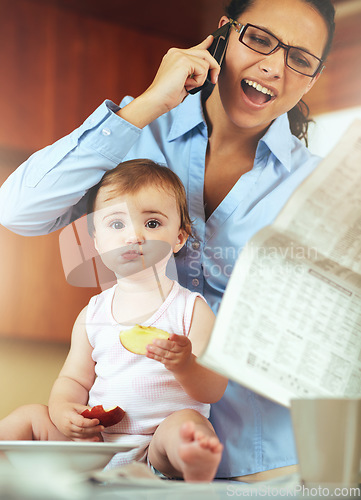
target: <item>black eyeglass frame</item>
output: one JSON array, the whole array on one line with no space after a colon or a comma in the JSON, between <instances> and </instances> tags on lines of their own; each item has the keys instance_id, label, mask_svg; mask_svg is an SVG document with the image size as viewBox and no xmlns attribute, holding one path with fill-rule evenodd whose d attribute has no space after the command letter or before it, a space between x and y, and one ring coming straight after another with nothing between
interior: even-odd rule
<instances>
[{"instance_id":1,"label":"black eyeglass frame","mask_svg":"<svg viewBox=\"0 0 361 500\"><path fill-rule=\"evenodd\" d=\"M321 74L325 67L323 64L324 60L319 58L305 49L301 49L297 47L285 44L278 39L275 35L260 27L252 24L248 23L244 25L230 18L230 23L231 25L239 35L239 41L248 48L253 51L265 55L270 55L275 52L280 48L285 49L285 62L287 66L292 70L298 73L308 77L313 78L319 73ZM276 46L268 53L261 52L253 48L246 44L243 40L244 35L248 27L252 27L258 29L262 31L273 37L278 42ZM312 75L306 74L292 67L288 63L288 57L290 49L296 49L301 51L313 57L320 62L315 72Z\"/></svg>"}]
</instances>

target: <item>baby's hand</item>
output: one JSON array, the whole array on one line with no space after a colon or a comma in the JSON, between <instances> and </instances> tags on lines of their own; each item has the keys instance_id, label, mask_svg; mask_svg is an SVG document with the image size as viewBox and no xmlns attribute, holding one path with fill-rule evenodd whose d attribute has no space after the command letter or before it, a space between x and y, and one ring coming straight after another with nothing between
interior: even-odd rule
<instances>
[{"instance_id":1,"label":"baby's hand","mask_svg":"<svg viewBox=\"0 0 361 500\"><path fill-rule=\"evenodd\" d=\"M152 344L147 346L147 357L163 363L168 370L175 372L185 369L194 356L192 354L192 344L188 337L183 335L171 334L167 340L159 339L155 339Z\"/></svg>"},{"instance_id":2,"label":"baby's hand","mask_svg":"<svg viewBox=\"0 0 361 500\"><path fill-rule=\"evenodd\" d=\"M67 404L62 407L60 418L57 421L57 426L61 432L72 440L97 441L102 441L101 433L105 428L99 424L99 419L91 419L83 417L80 413L88 407L77 404Z\"/></svg>"}]
</instances>

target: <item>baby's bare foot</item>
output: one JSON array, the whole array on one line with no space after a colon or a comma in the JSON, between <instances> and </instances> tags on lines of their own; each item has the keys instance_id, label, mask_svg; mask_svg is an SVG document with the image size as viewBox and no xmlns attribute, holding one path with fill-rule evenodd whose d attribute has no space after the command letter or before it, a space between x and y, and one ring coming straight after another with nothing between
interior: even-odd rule
<instances>
[{"instance_id":1,"label":"baby's bare foot","mask_svg":"<svg viewBox=\"0 0 361 500\"><path fill-rule=\"evenodd\" d=\"M210 436L202 431L196 429L195 423L191 421L183 424L180 430L180 435L182 442L179 449L179 455L183 463L183 468L182 472L185 481L192 482L208 482L212 481L216 473L222 454L223 446L216 436Z\"/></svg>"}]
</instances>

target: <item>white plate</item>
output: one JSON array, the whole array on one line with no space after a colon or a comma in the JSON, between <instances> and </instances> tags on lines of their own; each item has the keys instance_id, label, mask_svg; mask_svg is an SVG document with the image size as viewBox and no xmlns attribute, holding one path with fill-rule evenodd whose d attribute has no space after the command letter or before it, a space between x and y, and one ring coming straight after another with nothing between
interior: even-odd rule
<instances>
[{"instance_id":1,"label":"white plate","mask_svg":"<svg viewBox=\"0 0 361 500\"><path fill-rule=\"evenodd\" d=\"M133 446L113 443L102 443L65 441L0 441L0 454L5 454L11 464L18 469L32 469L40 467L43 469L67 469L79 472L84 472L105 467L112 457L117 453L132 450Z\"/></svg>"}]
</instances>

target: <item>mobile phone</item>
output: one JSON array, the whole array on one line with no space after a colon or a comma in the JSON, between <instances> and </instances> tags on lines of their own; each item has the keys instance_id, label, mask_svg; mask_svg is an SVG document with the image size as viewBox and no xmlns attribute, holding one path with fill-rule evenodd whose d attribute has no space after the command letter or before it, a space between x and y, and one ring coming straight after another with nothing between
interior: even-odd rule
<instances>
[{"instance_id":1,"label":"mobile phone","mask_svg":"<svg viewBox=\"0 0 361 500\"><path fill-rule=\"evenodd\" d=\"M211 55L215 58L219 65L221 65L227 48L230 31L231 26L231 22L228 22L213 33L212 34L214 39L211 45L208 49ZM210 73L209 71L206 80L202 86L193 89L188 92L191 94L195 94L205 88L212 85Z\"/></svg>"}]
</instances>

